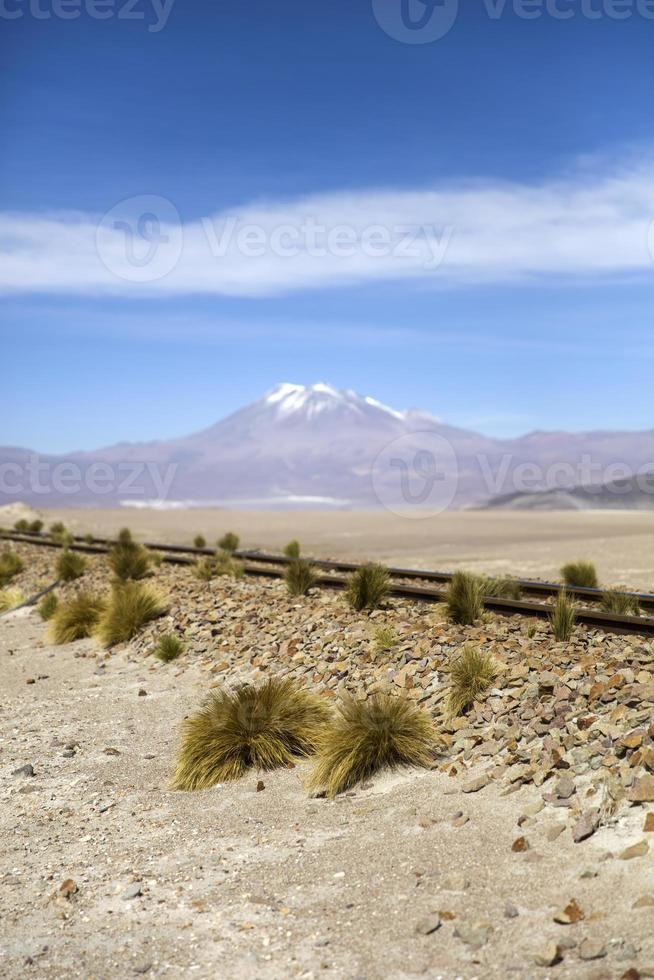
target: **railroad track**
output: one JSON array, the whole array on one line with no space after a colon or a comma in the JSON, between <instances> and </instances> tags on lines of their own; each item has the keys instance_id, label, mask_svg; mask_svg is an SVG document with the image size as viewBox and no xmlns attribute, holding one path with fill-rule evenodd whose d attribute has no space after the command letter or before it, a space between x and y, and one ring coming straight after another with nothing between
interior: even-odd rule
<instances>
[{"instance_id":1,"label":"railroad track","mask_svg":"<svg viewBox=\"0 0 654 980\"><path fill-rule=\"evenodd\" d=\"M452 579L452 573L391 567L389 571L394 580L388 593L392 596L416 601L436 603L445 601L445 589L427 585L409 584L413 580L437 583L443 587ZM578 608L577 623L614 633L654 636L654 617L619 615L589 608ZM250 576L283 578L285 567L293 560L285 556L249 550L238 550L234 555L244 563L244 573ZM551 605L523 599L514 599L486 596L483 603L487 610L503 615L520 615L532 618L548 619L552 611ZM313 566L328 573L317 577L316 586L343 590L347 583L347 574L360 568L360 564L350 562L310 559ZM146 547L161 553L164 562L182 565L193 565L198 558L214 555L216 549L143 542ZM115 539L96 537L91 541L75 535L70 549L88 554L105 554L116 544ZM61 542L42 534L31 534L0 531L0 539L54 548L62 548ZM551 598L556 596L564 587L556 583L545 583L514 579L522 593ZM568 586L568 593L579 599L594 602L601 601L602 590ZM637 599L641 608L654 610L654 595L649 593L628 593Z\"/></svg>"}]
</instances>

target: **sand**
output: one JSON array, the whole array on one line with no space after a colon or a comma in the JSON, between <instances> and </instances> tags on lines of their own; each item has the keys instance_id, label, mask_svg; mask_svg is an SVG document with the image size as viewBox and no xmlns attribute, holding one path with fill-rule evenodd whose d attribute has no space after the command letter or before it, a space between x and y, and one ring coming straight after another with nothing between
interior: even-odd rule
<instances>
[{"instance_id":1,"label":"sand","mask_svg":"<svg viewBox=\"0 0 654 980\"><path fill-rule=\"evenodd\" d=\"M654 515L641 512L579 511L534 513L514 512L449 512L423 520L410 520L387 512L311 511L227 511L202 509L165 512L129 509L60 509L41 511L47 524L60 519L76 532L109 535L128 524L140 538L171 543L190 543L195 535L201 532L211 544L228 529L239 533L244 547L278 550L292 537L298 537L305 551L317 557L332 557L357 560L373 559L405 566L451 570L463 567L490 574L505 574L555 580L563 562L584 558L596 563L602 582L645 590L654 590Z\"/></svg>"}]
</instances>

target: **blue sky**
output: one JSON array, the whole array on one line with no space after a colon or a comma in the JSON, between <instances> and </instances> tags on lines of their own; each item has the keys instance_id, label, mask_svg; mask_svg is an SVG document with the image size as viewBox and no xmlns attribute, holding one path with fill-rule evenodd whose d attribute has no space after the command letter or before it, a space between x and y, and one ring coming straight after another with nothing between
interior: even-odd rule
<instances>
[{"instance_id":1,"label":"blue sky","mask_svg":"<svg viewBox=\"0 0 654 980\"><path fill-rule=\"evenodd\" d=\"M558 0L574 17L523 19L509 3L493 18L491 1L466 3L446 37L426 44L403 44L380 28L372 4L175 0L161 30L151 0L137 0L132 20L119 15L125 0L115 0L109 19L96 20L83 0L76 20L61 20L50 0L39 0L40 20L22 0L6 0L5 8L22 14L2 25L3 80L0 115L5 148L0 164L0 243L4 267L0 304L11 364L0 442L51 451L178 435L206 426L278 382L330 381L401 407L422 406L450 422L504 436L538 428L650 428L654 268L647 247L648 226L654 217L654 141L652 113L654 24L635 9L622 21L608 15L608 0L585 0L602 16L584 17L580 3ZM308 213L331 225L429 227L445 248L437 268L395 257L292 259L230 252L217 258L206 239L206 219L219 229L226 216L265 229L267 250L272 228L298 223ZM115 225L98 246L97 225L121 200L169 201L184 234L181 258L170 273L146 284L115 273Z\"/></svg>"}]
</instances>

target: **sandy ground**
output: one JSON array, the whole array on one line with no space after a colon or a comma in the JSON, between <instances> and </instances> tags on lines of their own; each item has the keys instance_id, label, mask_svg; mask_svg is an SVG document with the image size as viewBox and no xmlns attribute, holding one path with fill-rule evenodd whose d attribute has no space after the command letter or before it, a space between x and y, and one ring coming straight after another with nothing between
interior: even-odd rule
<instances>
[{"instance_id":1,"label":"sandy ground","mask_svg":"<svg viewBox=\"0 0 654 980\"><path fill-rule=\"evenodd\" d=\"M511 574L527 577L555 579L563 562L583 558L594 561L604 583L621 584L643 590L654 590L654 515L640 512L595 511L530 513L510 512L449 512L425 520L413 520L384 512L244 511L196 510L179 511L75 509L43 512L47 524L61 519L77 533L113 534L121 527L128 524L141 538L183 544L201 532L210 543L227 530L239 532L244 547L278 549L293 537L299 538L305 551L317 557L334 557L360 560L368 558L411 567L450 569L464 567L490 574Z\"/></svg>"},{"instance_id":2,"label":"sandy ground","mask_svg":"<svg viewBox=\"0 0 654 980\"><path fill-rule=\"evenodd\" d=\"M530 807L538 808L540 791L527 786L510 795L493 783L477 794L462 794L460 778L432 772L385 775L334 802L309 797L303 784L307 766L263 775L265 789L257 793L257 774L194 795L167 789L179 722L206 694L207 675L191 662L183 670L138 656L128 647L109 655L90 640L56 648L46 645L44 626L34 612L19 611L0 621L1 712L0 905L0 974L7 978L122 978L134 976L216 978L412 978L594 978L654 976L653 906L633 909L637 899L654 894L651 856L623 862L616 854L643 836L643 808L624 810L617 823L575 846L567 829L553 841L549 832L562 819L549 807L525 819ZM574 898L585 912L584 920L568 927L554 923L553 914ZM534 956L552 940L561 944L563 961L550 969L535 965ZM532 846L525 853L513 853L511 843L524 833ZM592 961L580 958L589 948L595 940L605 955ZM70 878L78 889L66 898L60 888ZM471 819L455 828L453 818L463 810ZM34 776L15 774L25 764L34 766Z\"/></svg>"}]
</instances>

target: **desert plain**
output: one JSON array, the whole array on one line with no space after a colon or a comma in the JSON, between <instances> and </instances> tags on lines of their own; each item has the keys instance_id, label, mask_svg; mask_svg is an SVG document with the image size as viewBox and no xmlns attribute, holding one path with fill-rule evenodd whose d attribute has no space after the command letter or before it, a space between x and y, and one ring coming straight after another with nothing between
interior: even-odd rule
<instances>
[{"instance_id":1,"label":"desert plain","mask_svg":"<svg viewBox=\"0 0 654 980\"><path fill-rule=\"evenodd\" d=\"M291 598L281 581L221 578L200 583L189 569L161 565L151 577L168 599L168 612L129 642L107 650L93 638L55 647L35 608L16 610L0 619L2 807L0 811L0 974L9 978L70 978L181 977L280 980L291 977L378 978L628 980L654 976L654 875L652 864L654 733L654 652L647 638L621 637L577 627L570 643L554 644L545 622L532 631L523 620L486 614L480 624L465 628L446 622L440 609L394 599L372 614L355 614L331 591ZM111 534L126 523L142 539L183 543L201 531L209 540L230 528L241 534L243 546L276 549L294 535L317 556L379 559L404 564L553 577L565 558L595 559L602 578L646 589L654 583L654 535L644 514L459 514L421 523L379 514L121 511L48 511L45 522L61 519L74 531ZM336 702L343 691L393 690L432 712L443 732L432 769L384 772L330 801L307 791L310 761L188 794L170 789L170 776L183 721L214 688L273 675L289 675ZM467 641L491 652L501 669L494 689L462 719L447 722L441 714L451 660ZM55 552L20 543L25 569L15 583L28 595L54 579ZM156 637L172 628L187 645L180 659L166 665L152 656ZM95 590L108 588L106 558L91 557L83 582ZM381 622L393 627L398 640L389 652L374 651L372 632Z\"/></svg>"}]
</instances>

